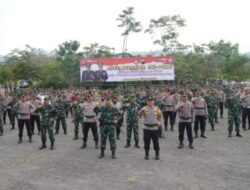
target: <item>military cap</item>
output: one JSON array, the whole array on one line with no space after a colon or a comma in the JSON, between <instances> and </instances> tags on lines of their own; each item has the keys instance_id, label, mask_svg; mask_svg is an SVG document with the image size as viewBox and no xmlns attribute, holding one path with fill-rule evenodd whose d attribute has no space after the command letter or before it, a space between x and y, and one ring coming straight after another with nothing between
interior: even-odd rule
<instances>
[{"instance_id":1,"label":"military cap","mask_svg":"<svg viewBox=\"0 0 250 190\"><path fill-rule=\"evenodd\" d=\"M137 97L133 94L131 94L128 98L129 100Z\"/></svg>"}]
</instances>

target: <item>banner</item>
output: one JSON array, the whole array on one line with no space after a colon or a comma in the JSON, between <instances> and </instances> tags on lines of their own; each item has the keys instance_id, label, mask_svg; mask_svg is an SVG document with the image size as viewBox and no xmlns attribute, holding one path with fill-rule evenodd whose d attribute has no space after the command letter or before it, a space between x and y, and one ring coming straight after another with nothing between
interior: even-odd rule
<instances>
[{"instance_id":1,"label":"banner","mask_svg":"<svg viewBox=\"0 0 250 190\"><path fill-rule=\"evenodd\" d=\"M173 57L146 57L142 58L115 58L93 59L80 59L80 79L82 83L87 82L112 82L125 81L123 82L130 81L143 81L148 80L152 81L163 80L174 80L175 76L174 71L174 61Z\"/></svg>"}]
</instances>

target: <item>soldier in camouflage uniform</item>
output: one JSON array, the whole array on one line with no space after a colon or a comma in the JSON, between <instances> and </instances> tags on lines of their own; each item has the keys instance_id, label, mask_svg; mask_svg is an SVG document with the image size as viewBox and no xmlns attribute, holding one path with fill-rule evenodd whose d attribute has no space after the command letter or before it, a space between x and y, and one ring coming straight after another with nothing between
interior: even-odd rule
<instances>
[{"instance_id":1,"label":"soldier in camouflage uniform","mask_svg":"<svg viewBox=\"0 0 250 190\"><path fill-rule=\"evenodd\" d=\"M4 102L3 103L4 100L1 94L0 95L0 136L4 135L3 134L4 129L3 126L3 113L5 109Z\"/></svg>"},{"instance_id":2,"label":"soldier in camouflage uniform","mask_svg":"<svg viewBox=\"0 0 250 190\"><path fill-rule=\"evenodd\" d=\"M54 143L55 141L53 129L54 123L54 118L55 118L57 114L56 115L56 110L50 105L48 100L46 97L44 100L44 105L36 109L36 112L40 112L41 116L41 137L42 145L39 149L41 150L46 148L46 138L47 132L48 132L51 144L51 145L50 149L53 150L54 148Z\"/></svg>"},{"instance_id":3,"label":"soldier in camouflage uniform","mask_svg":"<svg viewBox=\"0 0 250 190\"><path fill-rule=\"evenodd\" d=\"M100 107L96 107L95 110L98 114L99 111L101 113L100 118L100 127L101 145L101 153L99 157L99 158L103 158L104 156L104 152L106 148L106 143L107 137L109 138L111 151L112 151L112 158L114 159L116 158L115 153L116 148L115 133L115 128L119 114L119 110L113 106L112 107L112 102L110 98L106 98L106 101L105 106Z\"/></svg>"},{"instance_id":4,"label":"soldier in camouflage uniform","mask_svg":"<svg viewBox=\"0 0 250 190\"><path fill-rule=\"evenodd\" d=\"M127 143L125 147L126 148L130 147L131 146L131 142L132 130L134 134L135 146L136 148L140 148L139 143L139 135L138 120L137 115L139 110L139 106L136 102L136 97L135 95L131 95L129 98L130 102L128 105L124 106L124 110L128 111L127 112Z\"/></svg>"},{"instance_id":5,"label":"soldier in camouflage uniform","mask_svg":"<svg viewBox=\"0 0 250 190\"><path fill-rule=\"evenodd\" d=\"M233 126L235 123L235 129L237 138L238 137L243 137L240 134L240 118L241 108L240 99L239 97L235 95L231 92L231 96L228 97L225 104L225 107L228 108L228 130L229 134L228 137L231 137L232 135Z\"/></svg>"},{"instance_id":6,"label":"soldier in camouflage uniform","mask_svg":"<svg viewBox=\"0 0 250 190\"><path fill-rule=\"evenodd\" d=\"M11 109L11 123L12 127L11 130L14 130L15 129L15 125L17 118L18 120L17 115L17 111L14 106L18 101L17 97L15 96L13 96L13 99L10 105Z\"/></svg>"},{"instance_id":7,"label":"soldier in camouflage uniform","mask_svg":"<svg viewBox=\"0 0 250 190\"><path fill-rule=\"evenodd\" d=\"M55 133L56 135L59 134L60 122L62 123L62 127L64 131L64 134L67 135L67 131L66 116L66 110L70 109L69 108L69 104L65 101L61 101L63 100L59 99L56 101L55 108L57 113L56 126L56 133Z\"/></svg>"},{"instance_id":8,"label":"soldier in camouflage uniform","mask_svg":"<svg viewBox=\"0 0 250 190\"><path fill-rule=\"evenodd\" d=\"M72 106L73 116L73 122L75 127L74 128L74 135L75 133L73 140L75 140L79 139L78 132L79 134L79 123L83 129L83 121L84 119L81 107L80 97L76 97L78 98L73 102Z\"/></svg>"},{"instance_id":9,"label":"soldier in camouflage uniform","mask_svg":"<svg viewBox=\"0 0 250 190\"><path fill-rule=\"evenodd\" d=\"M208 90L208 95L203 98L206 100L208 111L208 119L211 126L212 131L214 131L214 128L216 116L217 102L217 97L216 99L214 91L210 90L209 92Z\"/></svg>"}]
</instances>

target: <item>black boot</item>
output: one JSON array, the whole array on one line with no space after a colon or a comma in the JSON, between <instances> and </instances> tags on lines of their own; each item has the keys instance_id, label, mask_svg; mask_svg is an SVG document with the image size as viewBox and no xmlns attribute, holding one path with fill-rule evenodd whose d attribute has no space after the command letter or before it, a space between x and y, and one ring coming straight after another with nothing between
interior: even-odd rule
<instances>
[{"instance_id":1,"label":"black boot","mask_svg":"<svg viewBox=\"0 0 250 190\"><path fill-rule=\"evenodd\" d=\"M160 159L159 155L159 151L156 151L155 156L155 160L159 160Z\"/></svg>"},{"instance_id":2,"label":"black boot","mask_svg":"<svg viewBox=\"0 0 250 190\"><path fill-rule=\"evenodd\" d=\"M182 149L184 145L183 146L183 142L180 142L180 145L177 147L180 149Z\"/></svg>"},{"instance_id":3,"label":"black boot","mask_svg":"<svg viewBox=\"0 0 250 190\"><path fill-rule=\"evenodd\" d=\"M204 132L201 132L201 137L203 138L207 138L204 134Z\"/></svg>"},{"instance_id":4,"label":"black boot","mask_svg":"<svg viewBox=\"0 0 250 190\"><path fill-rule=\"evenodd\" d=\"M101 152L98 158L103 158L104 156L104 149L101 149Z\"/></svg>"},{"instance_id":5,"label":"black boot","mask_svg":"<svg viewBox=\"0 0 250 190\"><path fill-rule=\"evenodd\" d=\"M32 142L32 137L30 135L29 140L29 142L32 143L33 141Z\"/></svg>"},{"instance_id":6,"label":"black boot","mask_svg":"<svg viewBox=\"0 0 250 190\"><path fill-rule=\"evenodd\" d=\"M3 136L3 129L1 129L0 132L0 136Z\"/></svg>"},{"instance_id":7,"label":"black boot","mask_svg":"<svg viewBox=\"0 0 250 190\"><path fill-rule=\"evenodd\" d=\"M54 141L52 141L51 144L50 150L54 150Z\"/></svg>"},{"instance_id":8,"label":"black boot","mask_svg":"<svg viewBox=\"0 0 250 190\"><path fill-rule=\"evenodd\" d=\"M174 126L171 126L171 131L174 131Z\"/></svg>"},{"instance_id":9,"label":"black boot","mask_svg":"<svg viewBox=\"0 0 250 190\"><path fill-rule=\"evenodd\" d=\"M214 126L213 124L211 127L212 132L213 131L215 131Z\"/></svg>"},{"instance_id":10,"label":"black boot","mask_svg":"<svg viewBox=\"0 0 250 190\"><path fill-rule=\"evenodd\" d=\"M23 143L22 137L19 137L19 142L18 140L19 145L21 143Z\"/></svg>"},{"instance_id":11,"label":"black boot","mask_svg":"<svg viewBox=\"0 0 250 190\"><path fill-rule=\"evenodd\" d=\"M195 131L195 135L194 138L198 138L198 131Z\"/></svg>"},{"instance_id":12,"label":"black boot","mask_svg":"<svg viewBox=\"0 0 250 190\"><path fill-rule=\"evenodd\" d=\"M229 138L232 137L232 130L229 130L229 135L228 136Z\"/></svg>"},{"instance_id":13,"label":"black boot","mask_svg":"<svg viewBox=\"0 0 250 190\"><path fill-rule=\"evenodd\" d=\"M189 148L192 149L194 148L192 142L189 143Z\"/></svg>"},{"instance_id":14,"label":"black boot","mask_svg":"<svg viewBox=\"0 0 250 190\"><path fill-rule=\"evenodd\" d=\"M55 135L58 135L59 133L59 129L56 129Z\"/></svg>"},{"instance_id":15,"label":"black boot","mask_svg":"<svg viewBox=\"0 0 250 190\"><path fill-rule=\"evenodd\" d=\"M65 127L64 131L64 135L67 135L67 129Z\"/></svg>"},{"instance_id":16,"label":"black boot","mask_svg":"<svg viewBox=\"0 0 250 190\"><path fill-rule=\"evenodd\" d=\"M149 150L145 150L145 160L149 160Z\"/></svg>"},{"instance_id":17,"label":"black boot","mask_svg":"<svg viewBox=\"0 0 250 190\"><path fill-rule=\"evenodd\" d=\"M112 154L112 159L116 159L115 152L113 149Z\"/></svg>"},{"instance_id":18,"label":"black boot","mask_svg":"<svg viewBox=\"0 0 250 190\"><path fill-rule=\"evenodd\" d=\"M98 143L98 141L95 141L95 149L98 149L99 148Z\"/></svg>"},{"instance_id":19,"label":"black boot","mask_svg":"<svg viewBox=\"0 0 250 190\"><path fill-rule=\"evenodd\" d=\"M39 149L40 150L47 148L45 140L44 142L43 140L42 145Z\"/></svg>"},{"instance_id":20,"label":"black boot","mask_svg":"<svg viewBox=\"0 0 250 190\"><path fill-rule=\"evenodd\" d=\"M139 143L140 142L135 142L135 146L136 148L140 148Z\"/></svg>"},{"instance_id":21,"label":"black boot","mask_svg":"<svg viewBox=\"0 0 250 190\"><path fill-rule=\"evenodd\" d=\"M165 131L168 131L168 127L166 125L165 127Z\"/></svg>"},{"instance_id":22,"label":"black boot","mask_svg":"<svg viewBox=\"0 0 250 190\"><path fill-rule=\"evenodd\" d=\"M125 148L129 148L131 146L130 141L127 141L127 143L125 147Z\"/></svg>"},{"instance_id":23,"label":"black boot","mask_svg":"<svg viewBox=\"0 0 250 190\"><path fill-rule=\"evenodd\" d=\"M77 133L75 133L75 138L74 136L73 140L78 140L79 138Z\"/></svg>"},{"instance_id":24,"label":"black boot","mask_svg":"<svg viewBox=\"0 0 250 190\"><path fill-rule=\"evenodd\" d=\"M242 136L238 130L236 133L237 138L238 137L242 137Z\"/></svg>"},{"instance_id":25,"label":"black boot","mask_svg":"<svg viewBox=\"0 0 250 190\"><path fill-rule=\"evenodd\" d=\"M87 146L86 142L84 141L82 146L81 149L85 149Z\"/></svg>"}]
</instances>

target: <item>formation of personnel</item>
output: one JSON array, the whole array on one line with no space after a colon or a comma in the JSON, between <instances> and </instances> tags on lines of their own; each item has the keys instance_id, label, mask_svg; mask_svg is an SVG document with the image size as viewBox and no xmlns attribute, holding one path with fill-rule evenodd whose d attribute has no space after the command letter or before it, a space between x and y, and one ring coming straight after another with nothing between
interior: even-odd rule
<instances>
[{"instance_id":1,"label":"formation of personnel","mask_svg":"<svg viewBox=\"0 0 250 190\"><path fill-rule=\"evenodd\" d=\"M16 120L18 125L18 144L23 143L23 130L25 125L29 142L33 142L32 138L36 133L41 136L41 143L40 150L47 148L47 133L51 144L49 149L53 150L55 147L56 134L58 136L61 122L64 134L67 135L67 123L68 113L71 113L71 120L74 125L74 135L73 140L78 140L80 128L82 129L83 142L81 149L87 148L88 136L89 130L91 130L94 141L95 148L100 150L99 158L103 158L105 154L107 137L110 143L111 157L115 160L117 147L116 140L120 140L121 127L126 126L126 139L125 148L131 147L132 135L134 138L134 146L140 149L139 133L141 127L143 130L143 138L145 154L145 159L149 160L150 144L152 139L156 160L160 159L160 147L159 138L165 138L164 134L164 130L174 132L176 123L178 122L179 142L178 148L182 149L184 146L184 134L186 130L190 150L194 148L193 140L200 137L206 139L206 124L209 123L212 131L216 130L215 126L218 121L218 115L223 119L224 107L228 108L228 114L227 118L228 126L228 137L232 137L232 132L235 127L236 137L243 137L240 133L240 128L241 122L243 130L250 129L250 91L246 88L226 88L220 87L216 89L196 88L198 89L165 87L160 86L148 89L141 88L129 90L76 90L68 89L61 91L38 91L22 92L16 91L8 92L4 95L0 95L0 136L4 135L4 127L8 116L11 128L14 131Z\"/></svg>"}]
</instances>

